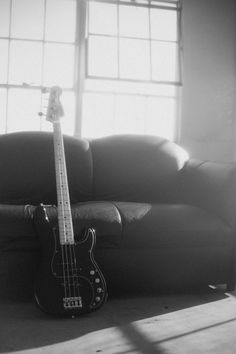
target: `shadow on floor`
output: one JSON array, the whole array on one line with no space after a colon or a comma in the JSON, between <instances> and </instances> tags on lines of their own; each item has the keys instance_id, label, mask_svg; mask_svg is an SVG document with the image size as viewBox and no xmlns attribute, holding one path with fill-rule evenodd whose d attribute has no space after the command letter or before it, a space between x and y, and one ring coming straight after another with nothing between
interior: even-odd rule
<instances>
[{"instance_id":1,"label":"shadow on floor","mask_svg":"<svg viewBox=\"0 0 236 354\"><path fill-rule=\"evenodd\" d=\"M131 322L147 319L187 308L221 300L227 298L227 295L222 288L206 288L204 289L173 294L152 295L112 297L108 301L102 308L95 312L73 319L69 318L65 319L56 318L48 316L43 313L36 307L34 303L23 303L1 302L0 307L0 353L37 348L60 343L79 338L89 333L113 327L117 327L126 337L132 343L134 348L138 348L137 352L153 354L163 352L151 343L145 335L138 332ZM158 321L158 317L154 320ZM95 350L94 353L99 352Z\"/></svg>"}]
</instances>

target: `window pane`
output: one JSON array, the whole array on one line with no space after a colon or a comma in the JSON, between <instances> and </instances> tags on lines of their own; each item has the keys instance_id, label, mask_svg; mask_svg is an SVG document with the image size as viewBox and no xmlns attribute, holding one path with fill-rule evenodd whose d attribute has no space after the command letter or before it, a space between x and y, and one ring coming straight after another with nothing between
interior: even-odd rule
<instances>
[{"instance_id":1,"label":"window pane","mask_svg":"<svg viewBox=\"0 0 236 354\"><path fill-rule=\"evenodd\" d=\"M76 0L47 0L46 17L46 27L45 36L46 40L56 41L63 42L75 42L76 14Z\"/></svg>"},{"instance_id":2,"label":"window pane","mask_svg":"<svg viewBox=\"0 0 236 354\"><path fill-rule=\"evenodd\" d=\"M144 40L126 39L120 39L120 74L122 78L139 79L148 80L150 77L149 72L150 74L149 57L149 42Z\"/></svg>"},{"instance_id":3,"label":"window pane","mask_svg":"<svg viewBox=\"0 0 236 354\"><path fill-rule=\"evenodd\" d=\"M7 76L8 58L8 40L0 40L0 69L1 67L0 74L0 83L6 83L7 81Z\"/></svg>"},{"instance_id":4,"label":"window pane","mask_svg":"<svg viewBox=\"0 0 236 354\"><path fill-rule=\"evenodd\" d=\"M7 94L7 90L5 89L0 88L0 134L1 134L5 133L6 125L6 106Z\"/></svg>"},{"instance_id":5,"label":"window pane","mask_svg":"<svg viewBox=\"0 0 236 354\"><path fill-rule=\"evenodd\" d=\"M177 12L172 10L152 9L151 10L151 38L156 39L174 41L178 40L177 39Z\"/></svg>"},{"instance_id":6,"label":"window pane","mask_svg":"<svg viewBox=\"0 0 236 354\"><path fill-rule=\"evenodd\" d=\"M0 3L0 36L9 36L9 32L10 14L10 0L1 0Z\"/></svg>"},{"instance_id":7,"label":"window pane","mask_svg":"<svg viewBox=\"0 0 236 354\"><path fill-rule=\"evenodd\" d=\"M61 102L63 106L64 112L64 118L63 116L61 122L62 126L62 130L63 134L73 135L74 131L75 110L75 96L74 92L63 92L62 96L61 97Z\"/></svg>"},{"instance_id":8,"label":"window pane","mask_svg":"<svg viewBox=\"0 0 236 354\"><path fill-rule=\"evenodd\" d=\"M91 93L85 93L83 100L83 115L82 136L91 138L100 137L113 134L148 134L161 136L171 140L174 139L175 126L176 104L175 98L148 97L144 96L107 94Z\"/></svg>"},{"instance_id":9,"label":"window pane","mask_svg":"<svg viewBox=\"0 0 236 354\"><path fill-rule=\"evenodd\" d=\"M152 79L159 81L177 81L177 45L174 43L152 42Z\"/></svg>"},{"instance_id":10,"label":"window pane","mask_svg":"<svg viewBox=\"0 0 236 354\"><path fill-rule=\"evenodd\" d=\"M10 59L9 63L10 67L9 74L9 83L12 84L23 84L23 83L39 85L41 84L41 76L42 54L42 43L32 42L18 41L12 40L10 44Z\"/></svg>"},{"instance_id":11,"label":"window pane","mask_svg":"<svg viewBox=\"0 0 236 354\"><path fill-rule=\"evenodd\" d=\"M43 39L43 27L44 5L44 0L12 0L12 18L11 35L16 38L39 39Z\"/></svg>"},{"instance_id":12,"label":"window pane","mask_svg":"<svg viewBox=\"0 0 236 354\"><path fill-rule=\"evenodd\" d=\"M46 43L45 46L44 71L44 85L48 86L57 85L64 87L72 87L74 83L74 46L70 45L56 44L52 44Z\"/></svg>"},{"instance_id":13,"label":"window pane","mask_svg":"<svg viewBox=\"0 0 236 354\"><path fill-rule=\"evenodd\" d=\"M89 56L88 69L89 75L101 76L108 77L117 77L117 38L111 38L100 36L89 36Z\"/></svg>"},{"instance_id":14,"label":"window pane","mask_svg":"<svg viewBox=\"0 0 236 354\"><path fill-rule=\"evenodd\" d=\"M121 37L122 36L134 37L143 38L148 38L149 36L149 25L148 10L147 8L143 8L132 6L133 7L125 6L120 6L119 18L120 22L120 28L119 28Z\"/></svg>"},{"instance_id":15,"label":"window pane","mask_svg":"<svg viewBox=\"0 0 236 354\"><path fill-rule=\"evenodd\" d=\"M83 99L83 111L82 132L82 136L91 138L95 137L99 137L107 135L114 133L115 129L114 124L114 95L110 94L99 94L85 93Z\"/></svg>"},{"instance_id":16,"label":"window pane","mask_svg":"<svg viewBox=\"0 0 236 354\"><path fill-rule=\"evenodd\" d=\"M142 97L125 95L119 95L116 99L116 118L115 120L116 124L116 128L115 132L119 134L140 134L145 133L146 108L146 98Z\"/></svg>"},{"instance_id":17,"label":"window pane","mask_svg":"<svg viewBox=\"0 0 236 354\"><path fill-rule=\"evenodd\" d=\"M40 119L38 113L40 110L40 104L41 92L37 90L23 89L9 89L8 114L8 132L30 130L39 130L40 124Z\"/></svg>"},{"instance_id":18,"label":"window pane","mask_svg":"<svg viewBox=\"0 0 236 354\"><path fill-rule=\"evenodd\" d=\"M172 140L174 139L175 119L176 103L175 99L171 98L149 98L148 103L149 107L148 108L149 112L147 116L147 133L149 134L161 136L166 138Z\"/></svg>"},{"instance_id":19,"label":"window pane","mask_svg":"<svg viewBox=\"0 0 236 354\"><path fill-rule=\"evenodd\" d=\"M112 4L105 4L93 2L89 2L89 33L117 35L117 6Z\"/></svg>"}]
</instances>

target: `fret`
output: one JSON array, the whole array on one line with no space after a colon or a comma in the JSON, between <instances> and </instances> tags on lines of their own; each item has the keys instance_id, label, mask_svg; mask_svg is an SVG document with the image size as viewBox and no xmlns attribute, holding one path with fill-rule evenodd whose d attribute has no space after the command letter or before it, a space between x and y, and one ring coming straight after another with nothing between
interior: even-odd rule
<instances>
[{"instance_id":1,"label":"fret","mask_svg":"<svg viewBox=\"0 0 236 354\"><path fill-rule=\"evenodd\" d=\"M62 244L74 244L74 237L71 212L68 182L65 157L63 137L61 131L60 121L55 121L57 122L53 122L54 138L54 147L55 163L56 179L57 191L58 213L58 219L60 242Z\"/></svg>"},{"instance_id":2,"label":"fret","mask_svg":"<svg viewBox=\"0 0 236 354\"><path fill-rule=\"evenodd\" d=\"M63 244L70 244L74 243L74 237L72 219L70 201L67 174L65 156L63 136L61 130L60 119L64 114L62 106L59 99L62 91L59 87L55 86L50 89L49 105L48 103L46 118L49 122L53 123L53 136L54 152L55 168L56 180L57 200L58 220L60 243Z\"/></svg>"}]
</instances>

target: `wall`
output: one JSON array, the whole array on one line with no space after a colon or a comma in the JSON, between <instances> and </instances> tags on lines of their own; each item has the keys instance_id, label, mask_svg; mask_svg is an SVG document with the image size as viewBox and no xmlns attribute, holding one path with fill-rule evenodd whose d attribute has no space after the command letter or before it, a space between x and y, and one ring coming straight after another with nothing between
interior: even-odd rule
<instances>
[{"instance_id":1,"label":"wall","mask_svg":"<svg viewBox=\"0 0 236 354\"><path fill-rule=\"evenodd\" d=\"M236 0L183 0L182 32L183 34L183 79L181 123L181 135L180 142L193 157L223 161L236 161Z\"/></svg>"}]
</instances>

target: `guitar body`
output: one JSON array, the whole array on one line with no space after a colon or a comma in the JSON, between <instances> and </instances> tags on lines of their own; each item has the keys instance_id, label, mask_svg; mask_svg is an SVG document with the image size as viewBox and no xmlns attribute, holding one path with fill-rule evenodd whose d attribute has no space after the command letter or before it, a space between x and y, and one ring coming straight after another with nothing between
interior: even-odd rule
<instances>
[{"instance_id":1,"label":"guitar body","mask_svg":"<svg viewBox=\"0 0 236 354\"><path fill-rule=\"evenodd\" d=\"M35 211L34 219L36 230L38 234L41 245L42 257L38 273L35 282L34 296L39 307L45 312L56 315L69 316L78 316L85 313L93 311L101 307L105 302L107 297L106 284L103 276L93 257L93 250L95 243L95 233L94 229L90 228L85 231L82 238L78 241L75 236L74 244L60 244L58 225L49 220L45 207L41 204Z\"/></svg>"}]
</instances>

